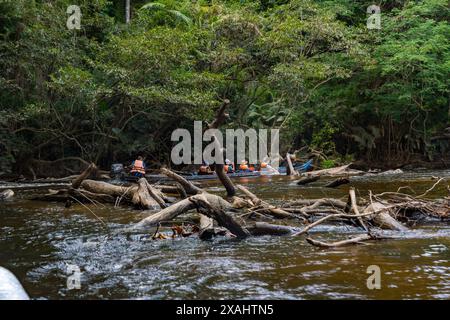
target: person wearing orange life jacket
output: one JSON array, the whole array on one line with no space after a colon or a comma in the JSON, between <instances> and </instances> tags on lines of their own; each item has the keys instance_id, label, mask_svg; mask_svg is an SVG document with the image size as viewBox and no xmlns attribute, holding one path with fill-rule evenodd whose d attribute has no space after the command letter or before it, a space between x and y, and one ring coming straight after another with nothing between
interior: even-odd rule
<instances>
[{"instance_id":1,"label":"person wearing orange life jacket","mask_svg":"<svg viewBox=\"0 0 450 320\"><path fill-rule=\"evenodd\" d=\"M261 174L267 174L274 175L279 174L278 170L274 169L271 165L270 166L267 162L263 161L260 164L260 170Z\"/></svg>"},{"instance_id":2,"label":"person wearing orange life jacket","mask_svg":"<svg viewBox=\"0 0 450 320\"><path fill-rule=\"evenodd\" d=\"M254 172L255 170L255 166L251 164L252 165L249 165L248 169L250 172Z\"/></svg>"},{"instance_id":3,"label":"person wearing orange life jacket","mask_svg":"<svg viewBox=\"0 0 450 320\"><path fill-rule=\"evenodd\" d=\"M145 171L146 165L145 167L144 159L142 156L138 156L136 160L132 162L130 171L131 175L135 176L140 178L144 176L146 172Z\"/></svg>"},{"instance_id":4,"label":"person wearing orange life jacket","mask_svg":"<svg viewBox=\"0 0 450 320\"><path fill-rule=\"evenodd\" d=\"M245 160L242 160L240 165L239 168L240 171L247 172L249 171L249 167L247 163L249 163Z\"/></svg>"},{"instance_id":5,"label":"person wearing orange life jacket","mask_svg":"<svg viewBox=\"0 0 450 320\"><path fill-rule=\"evenodd\" d=\"M227 173L231 173L235 170L234 169L233 165L229 159L227 159L225 160L224 171Z\"/></svg>"},{"instance_id":6,"label":"person wearing orange life jacket","mask_svg":"<svg viewBox=\"0 0 450 320\"><path fill-rule=\"evenodd\" d=\"M206 161L204 161L202 165L200 167L198 173L200 175L204 175L211 174L212 172L212 171L209 166L209 163Z\"/></svg>"}]
</instances>

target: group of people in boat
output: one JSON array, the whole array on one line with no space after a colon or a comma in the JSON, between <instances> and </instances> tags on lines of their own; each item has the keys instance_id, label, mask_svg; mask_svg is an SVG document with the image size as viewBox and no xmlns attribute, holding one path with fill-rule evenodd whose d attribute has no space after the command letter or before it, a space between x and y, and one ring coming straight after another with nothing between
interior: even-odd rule
<instances>
[{"instance_id":1,"label":"group of people in boat","mask_svg":"<svg viewBox=\"0 0 450 320\"><path fill-rule=\"evenodd\" d=\"M257 171L261 172L265 172L269 174L279 174L279 172L269 164L263 161L256 165L250 164L246 160L242 160L238 167L234 166L236 165L228 159L225 160L224 170L226 173L245 172L250 173L248 172L253 172ZM198 175L203 175L212 174L213 172L208 162L204 161L200 167L198 171Z\"/></svg>"},{"instance_id":2,"label":"group of people in boat","mask_svg":"<svg viewBox=\"0 0 450 320\"><path fill-rule=\"evenodd\" d=\"M228 159L225 159L224 170L227 173L244 172L248 173L258 171L262 173L273 174L279 174L279 172L268 163L263 161L260 162L256 165L247 163L249 162L243 159L238 167L234 166L236 165ZM139 178L144 177L146 172L146 165L142 156L138 156L136 160L133 161L129 167L130 169L130 175ZM211 168L210 164L205 160L202 165L199 167L198 174L203 175L213 174L214 172Z\"/></svg>"}]
</instances>

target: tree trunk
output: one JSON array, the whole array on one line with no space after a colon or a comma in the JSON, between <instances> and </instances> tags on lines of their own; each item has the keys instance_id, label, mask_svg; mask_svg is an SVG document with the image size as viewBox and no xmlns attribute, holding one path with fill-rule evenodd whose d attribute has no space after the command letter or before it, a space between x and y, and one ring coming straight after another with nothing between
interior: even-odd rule
<instances>
[{"instance_id":1,"label":"tree trunk","mask_svg":"<svg viewBox=\"0 0 450 320\"><path fill-rule=\"evenodd\" d=\"M125 20L126 24L129 24L130 23L131 11L130 0L125 0Z\"/></svg>"}]
</instances>

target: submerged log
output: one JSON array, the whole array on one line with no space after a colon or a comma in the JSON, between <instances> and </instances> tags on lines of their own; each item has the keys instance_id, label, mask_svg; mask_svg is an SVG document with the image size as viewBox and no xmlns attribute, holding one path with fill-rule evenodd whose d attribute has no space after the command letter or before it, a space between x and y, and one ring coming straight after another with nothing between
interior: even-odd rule
<instances>
[{"instance_id":1,"label":"submerged log","mask_svg":"<svg viewBox=\"0 0 450 320\"><path fill-rule=\"evenodd\" d=\"M303 178L302 178L295 183L298 185L305 185L319 180L320 178L320 176L318 175L316 176L307 176Z\"/></svg>"},{"instance_id":2,"label":"submerged log","mask_svg":"<svg viewBox=\"0 0 450 320\"><path fill-rule=\"evenodd\" d=\"M271 224L264 222L256 222L256 223L250 226L245 227L250 233L251 235L256 236L268 235L281 236L290 235L299 230L298 229L292 227L279 225Z\"/></svg>"},{"instance_id":3,"label":"submerged log","mask_svg":"<svg viewBox=\"0 0 450 320\"><path fill-rule=\"evenodd\" d=\"M349 184L350 182L351 181L347 178L341 177L325 185L324 187L331 188L335 188L341 185L345 184Z\"/></svg>"},{"instance_id":4,"label":"submerged log","mask_svg":"<svg viewBox=\"0 0 450 320\"><path fill-rule=\"evenodd\" d=\"M365 174L365 172L351 169L349 168L350 164L348 165L344 165L344 166L327 169L317 170L313 171L309 171L306 175L305 173L302 175L315 176L319 175L322 176L345 176L360 175Z\"/></svg>"},{"instance_id":5,"label":"submerged log","mask_svg":"<svg viewBox=\"0 0 450 320\"><path fill-rule=\"evenodd\" d=\"M328 243L312 239L313 238L306 238L306 241L311 244L315 246L328 248L331 247L338 247L345 246L351 244L357 244L362 242L364 241L371 240L375 239L372 236L368 234L364 234L353 238L348 239L330 243Z\"/></svg>"}]
</instances>

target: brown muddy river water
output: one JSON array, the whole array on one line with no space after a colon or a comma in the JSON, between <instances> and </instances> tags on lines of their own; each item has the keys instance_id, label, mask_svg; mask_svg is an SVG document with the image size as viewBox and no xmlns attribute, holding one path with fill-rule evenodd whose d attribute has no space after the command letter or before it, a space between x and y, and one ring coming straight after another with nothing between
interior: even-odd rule
<instances>
[{"instance_id":1,"label":"brown muddy river water","mask_svg":"<svg viewBox=\"0 0 450 320\"><path fill-rule=\"evenodd\" d=\"M32 192L19 192L13 201L0 203L0 264L14 272L32 299L277 299L450 299L450 223L441 221L424 221L404 233L402 239L377 241L366 244L330 249L321 249L310 245L301 237L254 237L241 241L216 238L212 241L201 241L195 237L154 241L141 239L143 235L126 236L121 230L144 217L141 213L132 209L90 206L91 210L105 221L106 227L85 208L77 204L66 210L64 204L29 201ZM345 197L348 192L348 185L332 190L319 187L323 182L301 187L287 177L240 179L260 198L278 203L298 198ZM428 196L439 197L449 195L446 186L450 180L450 171L425 171L396 175L352 178L359 195L366 196L368 192L396 191L400 186L411 186L419 194L433 185L432 176L447 177L447 183L441 185ZM359 231L351 227L323 225L311 231L311 237L326 241L344 238ZM378 265L381 270L381 290L368 290L366 283L369 276L366 272L369 265ZM80 289L67 289L68 265L77 265L81 269ZM201 185L211 192L224 192L215 181Z\"/></svg>"}]
</instances>

